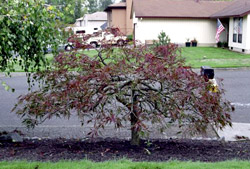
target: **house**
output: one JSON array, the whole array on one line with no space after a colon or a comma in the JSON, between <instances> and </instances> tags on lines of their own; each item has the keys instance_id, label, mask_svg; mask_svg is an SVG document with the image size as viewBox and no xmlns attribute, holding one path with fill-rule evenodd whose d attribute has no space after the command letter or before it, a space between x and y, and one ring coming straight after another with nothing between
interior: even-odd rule
<instances>
[{"instance_id":1,"label":"house","mask_svg":"<svg viewBox=\"0 0 250 169\"><path fill-rule=\"evenodd\" d=\"M164 31L170 38L172 42L182 45L189 39L198 39L198 46L215 46L216 42L215 38L217 26L217 18L219 18L226 30L221 34L220 39L221 42L228 42L230 49L246 53L250 53L250 0L217 1L207 0L133 0L131 15L133 19L134 29L134 35L135 39L140 41L143 43L151 43L158 38L157 37L161 31Z\"/></svg>"},{"instance_id":2,"label":"house","mask_svg":"<svg viewBox=\"0 0 250 169\"><path fill-rule=\"evenodd\" d=\"M239 51L245 53L250 53L250 0L239 0L235 1L230 5L223 9L212 15L212 18L228 19L229 21L229 31L228 44L230 49L232 50Z\"/></svg>"},{"instance_id":3,"label":"house","mask_svg":"<svg viewBox=\"0 0 250 169\"><path fill-rule=\"evenodd\" d=\"M131 16L131 12L132 0L126 0L123 2L117 3L109 5L104 11L107 12L108 20L108 27L116 27L120 29L122 33L126 34L124 35L129 35L133 34L133 22Z\"/></svg>"},{"instance_id":4,"label":"house","mask_svg":"<svg viewBox=\"0 0 250 169\"><path fill-rule=\"evenodd\" d=\"M75 24L73 25L76 27L87 27L98 28L98 29L104 26L104 28L106 28L105 26L107 22L107 13L105 12L94 12L96 13L89 14L85 14L84 17L82 17L76 20Z\"/></svg>"},{"instance_id":5,"label":"house","mask_svg":"<svg viewBox=\"0 0 250 169\"><path fill-rule=\"evenodd\" d=\"M134 27L134 35L136 40L139 40L143 43L152 43L152 41L157 39L157 37L162 30L170 37L172 43L173 42L182 45L188 40L197 39L199 46L213 46L216 44L215 39L217 24L216 18L211 19L211 15L232 4L232 2L224 1L215 1L193 0L133 0L132 12ZM227 20L221 22L226 27L226 31L221 34L220 41L227 41L227 37L228 29Z\"/></svg>"}]
</instances>

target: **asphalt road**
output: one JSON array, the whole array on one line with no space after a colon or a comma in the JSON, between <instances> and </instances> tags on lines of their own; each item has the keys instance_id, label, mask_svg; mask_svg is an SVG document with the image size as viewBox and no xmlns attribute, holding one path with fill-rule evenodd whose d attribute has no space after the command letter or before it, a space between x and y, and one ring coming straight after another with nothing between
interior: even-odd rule
<instances>
[{"instance_id":1,"label":"asphalt road","mask_svg":"<svg viewBox=\"0 0 250 169\"><path fill-rule=\"evenodd\" d=\"M224 78L223 82L225 91L225 95L226 99L230 101L235 107L236 108L235 112L232 113L232 120L233 122L242 123L250 123L250 69L232 69L230 70L216 70L215 73L216 78Z\"/></svg>"},{"instance_id":2,"label":"asphalt road","mask_svg":"<svg viewBox=\"0 0 250 169\"><path fill-rule=\"evenodd\" d=\"M235 122L246 123L250 123L250 69L231 69L227 70L221 69L215 69L215 77L224 79L223 81L226 92L225 98L230 101L235 106L236 110L232 114L232 121ZM0 80L5 82L12 87L16 89L14 93L5 91L3 86L0 84L0 129L5 130L11 130L17 128L23 128L20 118L19 119L15 113L10 113L14 105L17 101L17 97L28 92L28 86L26 81L26 77L24 73L16 73L10 78L6 77L2 74L0 74ZM66 128L71 128L68 137L72 137L79 136L79 128L81 128L80 122L76 116L72 116L69 120L67 119L57 119L55 118L45 122L42 126L43 128L42 130L32 131L33 132L43 132L43 137L45 132L49 134L53 130L54 135L61 137L61 135L66 132L59 133L57 129L65 130L69 130ZM89 131L91 126L87 126ZM87 133L81 133L81 135L85 135ZM72 131L76 129L78 131ZM197 72L200 70L196 70Z\"/></svg>"}]
</instances>

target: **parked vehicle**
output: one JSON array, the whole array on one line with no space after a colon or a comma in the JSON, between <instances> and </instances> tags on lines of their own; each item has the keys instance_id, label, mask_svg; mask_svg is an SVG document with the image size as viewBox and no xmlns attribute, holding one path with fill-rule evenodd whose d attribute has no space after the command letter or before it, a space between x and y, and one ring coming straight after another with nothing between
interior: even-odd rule
<instances>
[{"instance_id":1,"label":"parked vehicle","mask_svg":"<svg viewBox=\"0 0 250 169\"><path fill-rule=\"evenodd\" d=\"M68 43L65 47L65 51L69 51L75 48L77 49L80 48L88 48L90 47L95 48L99 46L104 43L107 44L117 45L122 46L126 44L127 42L127 36L118 35L114 35L114 34L108 31L103 31L105 32L100 31L102 32L97 32L91 35L85 34L80 34L82 35L76 34L68 38Z\"/></svg>"},{"instance_id":2,"label":"parked vehicle","mask_svg":"<svg viewBox=\"0 0 250 169\"><path fill-rule=\"evenodd\" d=\"M99 27L73 27L72 30L74 34L82 35L85 34L85 35L88 34L92 34L96 33L102 29Z\"/></svg>"},{"instance_id":3,"label":"parked vehicle","mask_svg":"<svg viewBox=\"0 0 250 169\"><path fill-rule=\"evenodd\" d=\"M105 43L109 44L122 46L126 44L127 42L127 37L125 36L116 36L113 34L109 32L102 32L98 34L98 35L90 37L86 42L86 43L91 45L92 47L97 48L95 47L102 45L100 44Z\"/></svg>"}]
</instances>

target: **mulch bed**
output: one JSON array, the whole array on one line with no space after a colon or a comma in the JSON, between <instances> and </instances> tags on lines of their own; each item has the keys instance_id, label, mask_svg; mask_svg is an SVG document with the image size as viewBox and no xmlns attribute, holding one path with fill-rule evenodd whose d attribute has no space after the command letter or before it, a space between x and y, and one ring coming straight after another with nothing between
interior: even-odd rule
<instances>
[{"instance_id":1,"label":"mulch bed","mask_svg":"<svg viewBox=\"0 0 250 169\"><path fill-rule=\"evenodd\" d=\"M191 161L195 161L212 162L236 159L245 160L250 160L250 142L248 141L229 142L215 141L211 141L183 139L158 140L142 141L141 147L131 146L129 141L116 139L98 139L94 141L88 140L84 141L75 139L53 139L31 140L25 139L23 143L0 143L0 160L17 160L40 161L49 161L72 160L81 160L86 159L96 161L117 160L123 158L130 159L134 161L166 161L170 160Z\"/></svg>"}]
</instances>

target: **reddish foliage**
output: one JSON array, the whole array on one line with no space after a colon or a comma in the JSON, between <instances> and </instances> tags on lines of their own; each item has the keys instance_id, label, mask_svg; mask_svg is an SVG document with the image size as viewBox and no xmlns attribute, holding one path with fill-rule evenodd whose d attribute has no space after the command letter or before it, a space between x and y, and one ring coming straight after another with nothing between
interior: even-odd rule
<instances>
[{"instance_id":1,"label":"reddish foliage","mask_svg":"<svg viewBox=\"0 0 250 169\"><path fill-rule=\"evenodd\" d=\"M169 44L152 49L142 46L133 48L129 47L125 47L113 49L102 44L103 48L99 52L97 57L92 58L80 53L73 52L69 53L62 53L55 58L55 69L50 71L40 72L35 75L37 79L43 79L45 83L40 90L32 92L19 98L19 103L16 108L18 114L24 118L24 122L30 126L34 126L54 116L70 117L75 111L83 123L93 123L93 129L91 134L96 135L100 128L105 128L106 124L114 123L116 128L124 127L127 122L131 121L131 129L134 134L138 134L138 132L146 132L151 125L160 124L160 131L164 130L169 124L176 123L180 126L188 125L191 132L204 132L209 123L221 129L226 125L231 125L229 112L231 111L230 103L222 100L223 89L216 93L209 92L209 84L205 82L203 78L188 68L184 66L184 61L177 53L178 47L174 44Z\"/></svg>"}]
</instances>

